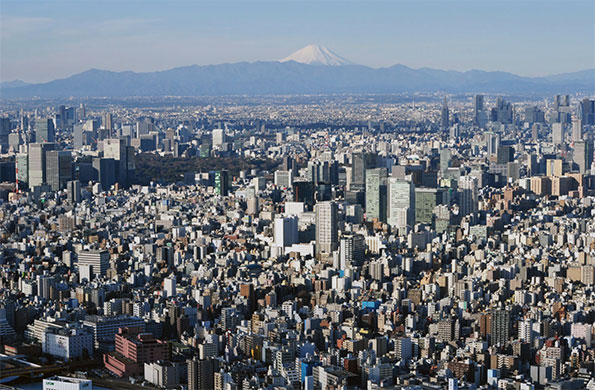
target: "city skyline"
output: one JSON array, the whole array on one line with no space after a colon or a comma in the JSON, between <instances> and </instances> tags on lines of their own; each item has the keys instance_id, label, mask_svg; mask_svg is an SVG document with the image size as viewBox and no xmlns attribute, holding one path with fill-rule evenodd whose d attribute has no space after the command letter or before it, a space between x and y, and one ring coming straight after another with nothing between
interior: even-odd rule
<instances>
[{"instance_id":1,"label":"city skyline","mask_svg":"<svg viewBox=\"0 0 595 390\"><path fill-rule=\"evenodd\" d=\"M354 63L377 68L401 64L415 68L424 67L463 71L474 69L509 72L525 76L541 76L595 68L594 2L580 1L564 3L552 2L449 2L445 3L404 1L391 4L380 2L325 2L317 3L227 2L171 3L143 2L141 8L137 1L95 3L62 1L50 3L20 2L1 0L0 80L4 82L19 79L28 82L45 82L95 68L117 71L145 72L171 69L179 66L279 60L309 44L321 44ZM36 56L43 56L45 61L30 61Z\"/></svg>"}]
</instances>

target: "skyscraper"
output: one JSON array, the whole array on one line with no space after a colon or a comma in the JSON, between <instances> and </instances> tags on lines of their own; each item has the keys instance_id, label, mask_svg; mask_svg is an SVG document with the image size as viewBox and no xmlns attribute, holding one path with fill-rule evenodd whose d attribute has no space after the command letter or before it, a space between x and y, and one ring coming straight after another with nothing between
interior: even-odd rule
<instances>
[{"instance_id":1,"label":"skyscraper","mask_svg":"<svg viewBox=\"0 0 595 390\"><path fill-rule=\"evenodd\" d=\"M225 170L215 171L215 193L222 196L228 196L229 192L229 172Z\"/></svg>"},{"instance_id":2,"label":"skyscraper","mask_svg":"<svg viewBox=\"0 0 595 390\"><path fill-rule=\"evenodd\" d=\"M29 152L28 167L29 173L28 178L30 187L38 186L47 183L46 172L46 157L48 151L55 149L56 145L52 143L34 143L29 145Z\"/></svg>"},{"instance_id":3,"label":"skyscraper","mask_svg":"<svg viewBox=\"0 0 595 390\"><path fill-rule=\"evenodd\" d=\"M485 135L487 150L489 156L491 156L497 154L499 146L500 146L500 134L492 132L486 132Z\"/></svg>"},{"instance_id":4,"label":"skyscraper","mask_svg":"<svg viewBox=\"0 0 595 390\"><path fill-rule=\"evenodd\" d=\"M217 360L213 359L199 360L196 356L192 359L187 360L188 370L188 390L213 390L215 386L214 383L214 374L218 369Z\"/></svg>"},{"instance_id":5,"label":"skyscraper","mask_svg":"<svg viewBox=\"0 0 595 390\"><path fill-rule=\"evenodd\" d=\"M468 176L464 176L459 179L459 201L460 215L463 216L471 214L476 214L478 209L478 181L476 177Z\"/></svg>"},{"instance_id":6,"label":"skyscraper","mask_svg":"<svg viewBox=\"0 0 595 390\"><path fill-rule=\"evenodd\" d=\"M594 157L593 142L581 140L574 143L574 152L573 159L578 166L580 174L585 174L587 170L589 170Z\"/></svg>"},{"instance_id":7,"label":"skyscraper","mask_svg":"<svg viewBox=\"0 0 595 390\"><path fill-rule=\"evenodd\" d=\"M441 111L441 129L444 130L448 129L449 125L449 111L447 103L446 97L445 95L443 105Z\"/></svg>"},{"instance_id":8,"label":"skyscraper","mask_svg":"<svg viewBox=\"0 0 595 390\"><path fill-rule=\"evenodd\" d=\"M387 207L387 187L386 183L388 174L386 168L374 168L366 171L366 216L368 220L376 219L383 222L386 221Z\"/></svg>"},{"instance_id":9,"label":"skyscraper","mask_svg":"<svg viewBox=\"0 0 595 390\"><path fill-rule=\"evenodd\" d=\"M552 143L555 145L562 145L564 141L564 124L562 123L553 123L552 126Z\"/></svg>"},{"instance_id":10,"label":"skyscraper","mask_svg":"<svg viewBox=\"0 0 595 390\"><path fill-rule=\"evenodd\" d=\"M46 154L46 178L47 184L51 186L52 191L57 191L66 188L66 183L72 179L72 160L71 153L68 151L49 150Z\"/></svg>"},{"instance_id":11,"label":"skyscraper","mask_svg":"<svg viewBox=\"0 0 595 390\"><path fill-rule=\"evenodd\" d=\"M393 227L414 226L415 222L415 188L413 182L407 180L390 177L388 180L388 223Z\"/></svg>"},{"instance_id":12,"label":"skyscraper","mask_svg":"<svg viewBox=\"0 0 595 390\"><path fill-rule=\"evenodd\" d=\"M360 266L363 264L365 252L365 240L363 235L357 234L345 235L341 237L340 244L340 268L344 270L353 266Z\"/></svg>"},{"instance_id":13,"label":"skyscraper","mask_svg":"<svg viewBox=\"0 0 595 390\"><path fill-rule=\"evenodd\" d=\"M492 345L501 345L505 344L508 340L510 336L510 332L511 322L510 312L506 310L497 310L491 313L491 339L490 341Z\"/></svg>"},{"instance_id":14,"label":"skyscraper","mask_svg":"<svg viewBox=\"0 0 595 390\"><path fill-rule=\"evenodd\" d=\"M79 203L81 200L81 185L80 181L77 180L67 181L67 197L69 202L73 204Z\"/></svg>"},{"instance_id":15,"label":"skyscraper","mask_svg":"<svg viewBox=\"0 0 595 390\"><path fill-rule=\"evenodd\" d=\"M337 249L338 245L338 229L337 206L334 201L319 202L315 206L316 236L316 253L331 253Z\"/></svg>"},{"instance_id":16,"label":"skyscraper","mask_svg":"<svg viewBox=\"0 0 595 390\"><path fill-rule=\"evenodd\" d=\"M35 121L35 130L36 142L39 143L51 142L55 142L55 131L53 122L51 119L43 118L36 118Z\"/></svg>"},{"instance_id":17,"label":"skyscraper","mask_svg":"<svg viewBox=\"0 0 595 390\"><path fill-rule=\"evenodd\" d=\"M103 152L104 158L110 158L116 161L116 180L120 187L128 187L128 159L129 155L128 153L126 139L120 138L110 139L112 138L103 140Z\"/></svg>"},{"instance_id":18,"label":"skyscraper","mask_svg":"<svg viewBox=\"0 0 595 390\"><path fill-rule=\"evenodd\" d=\"M290 216L288 217L281 217L275 218L274 223L274 235L275 245L282 247L290 246L298 242L298 220L297 216Z\"/></svg>"},{"instance_id":19,"label":"skyscraper","mask_svg":"<svg viewBox=\"0 0 595 390\"><path fill-rule=\"evenodd\" d=\"M352 153L352 166L351 175L352 173L350 189L353 191L358 191L365 190L366 179L366 171L376 167L377 156L372 153L368 153L359 152L355 153Z\"/></svg>"},{"instance_id":20,"label":"skyscraper","mask_svg":"<svg viewBox=\"0 0 595 390\"><path fill-rule=\"evenodd\" d=\"M109 260L109 252L104 250L105 251L82 251L78 253L78 265L88 265L92 266L92 271L93 275L97 275L104 276L109 268L110 265Z\"/></svg>"}]
</instances>

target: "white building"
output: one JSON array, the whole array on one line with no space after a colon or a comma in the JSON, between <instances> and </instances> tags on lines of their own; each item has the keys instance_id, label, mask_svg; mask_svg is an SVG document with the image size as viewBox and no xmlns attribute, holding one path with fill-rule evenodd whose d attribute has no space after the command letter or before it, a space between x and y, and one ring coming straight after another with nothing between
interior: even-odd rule
<instances>
[{"instance_id":1,"label":"white building","mask_svg":"<svg viewBox=\"0 0 595 390\"><path fill-rule=\"evenodd\" d=\"M55 376L43 380L43 390L92 390L92 381L90 380L59 376Z\"/></svg>"},{"instance_id":2,"label":"white building","mask_svg":"<svg viewBox=\"0 0 595 390\"><path fill-rule=\"evenodd\" d=\"M42 348L43 352L59 358L67 360L78 357L82 357L85 351L89 356L93 356L94 342L93 335L88 329L76 328L71 329L67 328L62 328L48 327L46 330L44 340L42 344Z\"/></svg>"}]
</instances>

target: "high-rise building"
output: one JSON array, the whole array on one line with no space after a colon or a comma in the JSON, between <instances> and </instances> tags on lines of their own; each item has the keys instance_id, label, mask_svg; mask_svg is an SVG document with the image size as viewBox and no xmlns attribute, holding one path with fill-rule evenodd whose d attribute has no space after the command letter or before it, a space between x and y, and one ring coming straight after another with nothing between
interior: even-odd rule
<instances>
[{"instance_id":1,"label":"high-rise building","mask_svg":"<svg viewBox=\"0 0 595 390\"><path fill-rule=\"evenodd\" d=\"M35 130L36 142L39 143L55 142L55 133L54 124L51 119L43 118L35 118Z\"/></svg>"},{"instance_id":2,"label":"high-rise building","mask_svg":"<svg viewBox=\"0 0 595 390\"><path fill-rule=\"evenodd\" d=\"M350 190L355 191L361 191L365 190L366 178L366 171L369 169L376 168L377 156L372 153L367 153L360 152L356 153L352 153L352 162Z\"/></svg>"},{"instance_id":3,"label":"high-rise building","mask_svg":"<svg viewBox=\"0 0 595 390\"><path fill-rule=\"evenodd\" d=\"M478 181L476 177L468 176L464 176L459 179L459 201L460 215L463 216L471 214L476 214L478 210Z\"/></svg>"},{"instance_id":4,"label":"high-rise building","mask_svg":"<svg viewBox=\"0 0 595 390\"><path fill-rule=\"evenodd\" d=\"M78 265L92 265L92 272L94 276L97 275L104 276L109 268L110 267L109 256L109 252L104 250L105 251L82 251L78 253Z\"/></svg>"},{"instance_id":5,"label":"high-rise building","mask_svg":"<svg viewBox=\"0 0 595 390\"><path fill-rule=\"evenodd\" d=\"M375 219L384 222L386 221L387 209L387 179L388 173L386 168L374 168L366 171L366 193L365 197L366 201L366 217L369 221Z\"/></svg>"},{"instance_id":6,"label":"high-rise building","mask_svg":"<svg viewBox=\"0 0 595 390\"><path fill-rule=\"evenodd\" d=\"M441 111L441 119L440 126L441 124L441 129L444 130L448 129L450 121L449 118L449 111L446 98L445 96L444 99L443 105Z\"/></svg>"},{"instance_id":7,"label":"high-rise building","mask_svg":"<svg viewBox=\"0 0 595 390\"><path fill-rule=\"evenodd\" d=\"M103 152L104 158L110 158L116 161L116 180L120 187L128 187L128 177L129 165L128 160L129 154L126 139L120 138L109 138L103 140Z\"/></svg>"},{"instance_id":8,"label":"high-rise building","mask_svg":"<svg viewBox=\"0 0 595 390\"><path fill-rule=\"evenodd\" d=\"M514 161L514 148L511 146L500 146L498 149L496 154L497 158L497 164L506 164L509 162Z\"/></svg>"},{"instance_id":9,"label":"high-rise building","mask_svg":"<svg viewBox=\"0 0 595 390\"><path fill-rule=\"evenodd\" d=\"M415 222L430 225L433 223L433 211L436 206L441 203L441 193L435 188L421 188L415 188Z\"/></svg>"},{"instance_id":10,"label":"high-rise building","mask_svg":"<svg viewBox=\"0 0 595 390\"><path fill-rule=\"evenodd\" d=\"M68 151L49 150L46 154L46 178L47 184L51 186L52 191L57 191L66 188L66 183L72 179L72 160L71 153Z\"/></svg>"},{"instance_id":11,"label":"high-rise building","mask_svg":"<svg viewBox=\"0 0 595 390\"><path fill-rule=\"evenodd\" d=\"M0 118L0 147L5 148L8 146L9 142L9 135L11 131L11 122L10 118L9 118L4 117Z\"/></svg>"},{"instance_id":12,"label":"high-rise building","mask_svg":"<svg viewBox=\"0 0 595 390\"><path fill-rule=\"evenodd\" d=\"M292 245L298 242L298 220L297 216L291 216L287 217L281 217L275 218L274 223L274 235L275 245L282 247L287 247Z\"/></svg>"},{"instance_id":13,"label":"high-rise building","mask_svg":"<svg viewBox=\"0 0 595 390\"><path fill-rule=\"evenodd\" d=\"M595 99L585 98L579 103L577 117L585 124L588 125L595 125Z\"/></svg>"},{"instance_id":14,"label":"high-rise building","mask_svg":"<svg viewBox=\"0 0 595 390\"><path fill-rule=\"evenodd\" d=\"M214 375L218 368L217 359L211 359L199 360L196 356L192 359L187 360L188 368L188 390L212 390L215 388L214 379Z\"/></svg>"},{"instance_id":15,"label":"high-rise building","mask_svg":"<svg viewBox=\"0 0 595 390\"><path fill-rule=\"evenodd\" d=\"M443 175L445 173L447 169L451 166L452 154L451 150L447 148L445 148L440 150L440 171Z\"/></svg>"},{"instance_id":16,"label":"high-rise building","mask_svg":"<svg viewBox=\"0 0 595 390\"><path fill-rule=\"evenodd\" d=\"M593 142L581 140L574 143L574 152L573 159L578 166L580 174L585 174L589 170L594 158Z\"/></svg>"},{"instance_id":17,"label":"high-rise building","mask_svg":"<svg viewBox=\"0 0 595 390\"><path fill-rule=\"evenodd\" d=\"M508 340L510 336L511 320L510 311L506 310L496 310L491 313L491 335L490 341L492 345L501 345L505 344Z\"/></svg>"},{"instance_id":18,"label":"high-rise building","mask_svg":"<svg viewBox=\"0 0 595 390\"><path fill-rule=\"evenodd\" d=\"M93 172L94 171L96 175L96 178L99 182L103 190L109 190L117 181L117 163L115 159L109 158L94 158L92 161Z\"/></svg>"},{"instance_id":19,"label":"high-rise building","mask_svg":"<svg viewBox=\"0 0 595 390\"><path fill-rule=\"evenodd\" d=\"M47 174L46 165L47 152L51 150L55 150L56 145L52 143L34 143L29 145L28 162L28 169L29 173L28 178L30 187L38 186L47 183L46 172Z\"/></svg>"},{"instance_id":20,"label":"high-rise building","mask_svg":"<svg viewBox=\"0 0 595 390\"><path fill-rule=\"evenodd\" d=\"M80 203L81 199L81 185L80 181L77 180L67 181L67 197L69 202L73 204L75 204Z\"/></svg>"},{"instance_id":21,"label":"high-rise building","mask_svg":"<svg viewBox=\"0 0 595 390\"><path fill-rule=\"evenodd\" d=\"M572 123L572 141L575 142L583 139L583 123L581 119L574 119Z\"/></svg>"},{"instance_id":22,"label":"high-rise building","mask_svg":"<svg viewBox=\"0 0 595 390\"><path fill-rule=\"evenodd\" d=\"M412 181L390 177L388 180L388 215L387 222L393 227L403 227L408 225L412 227L415 225L415 187Z\"/></svg>"},{"instance_id":23,"label":"high-rise building","mask_svg":"<svg viewBox=\"0 0 595 390\"><path fill-rule=\"evenodd\" d=\"M215 194L223 196L228 196L229 192L229 172L225 170L215 171L215 179L214 177L215 185Z\"/></svg>"},{"instance_id":24,"label":"high-rise building","mask_svg":"<svg viewBox=\"0 0 595 390\"><path fill-rule=\"evenodd\" d=\"M327 201L325 202L321 202L315 205L316 237L316 253L331 253L337 249L338 245L338 227L337 206L334 201Z\"/></svg>"},{"instance_id":25,"label":"high-rise building","mask_svg":"<svg viewBox=\"0 0 595 390\"><path fill-rule=\"evenodd\" d=\"M223 129L214 129L212 132L212 143L213 147L219 147L224 143L226 142L226 137L225 130Z\"/></svg>"},{"instance_id":26,"label":"high-rise building","mask_svg":"<svg viewBox=\"0 0 595 390\"><path fill-rule=\"evenodd\" d=\"M487 132L485 133L486 139L486 143L487 151L489 156L496 155L500 146L500 134L498 133L491 132Z\"/></svg>"},{"instance_id":27,"label":"high-rise building","mask_svg":"<svg viewBox=\"0 0 595 390\"><path fill-rule=\"evenodd\" d=\"M555 145L562 145L564 141L564 124L562 123L553 123L552 126L552 143Z\"/></svg>"},{"instance_id":28,"label":"high-rise building","mask_svg":"<svg viewBox=\"0 0 595 390\"><path fill-rule=\"evenodd\" d=\"M340 268L344 270L353 266L360 266L363 264L365 252L365 240L363 235L357 234L345 235L341 237L340 244Z\"/></svg>"},{"instance_id":29,"label":"high-rise building","mask_svg":"<svg viewBox=\"0 0 595 390\"><path fill-rule=\"evenodd\" d=\"M476 95L475 94L473 103L474 113L474 123L476 126L480 126L480 114L483 112L484 108L484 96L482 95Z\"/></svg>"}]
</instances>

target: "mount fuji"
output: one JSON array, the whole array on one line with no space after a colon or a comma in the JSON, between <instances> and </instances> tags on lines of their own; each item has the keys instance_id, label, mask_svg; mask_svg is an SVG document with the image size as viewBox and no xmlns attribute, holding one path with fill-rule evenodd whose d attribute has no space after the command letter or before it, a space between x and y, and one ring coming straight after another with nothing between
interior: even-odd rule
<instances>
[{"instance_id":1,"label":"mount fuji","mask_svg":"<svg viewBox=\"0 0 595 390\"><path fill-rule=\"evenodd\" d=\"M93 69L65 78L38 84L28 84L21 82L0 83L0 100L13 98L88 97L127 97L140 96L151 97L174 96L275 95L330 94L388 94L411 93L481 93L514 94L518 96L545 96L553 94L585 93L592 95L595 90L595 69L544 77L524 77L505 72L472 70L463 72L423 68L415 69L399 64L382 68L374 68L355 64L322 46L309 45L287 57L276 61L241 62L212 65L194 65L153 72L112 71Z\"/></svg>"},{"instance_id":2,"label":"mount fuji","mask_svg":"<svg viewBox=\"0 0 595 390\"><path fill-rule=\"evenodd\" d=\"M352 62L340 56L323 46L314 44L311 44L303 48L280 60L282 62L294 61L300 63L312 65L340 66L343 65L352 65Z\"/></svg>"}]
</instances>

